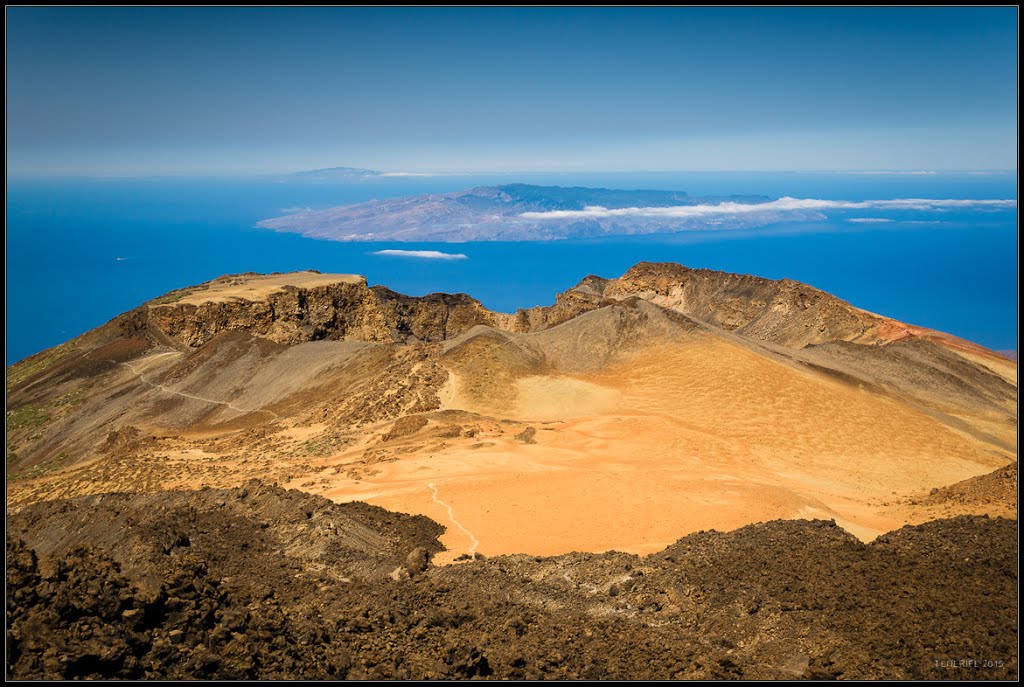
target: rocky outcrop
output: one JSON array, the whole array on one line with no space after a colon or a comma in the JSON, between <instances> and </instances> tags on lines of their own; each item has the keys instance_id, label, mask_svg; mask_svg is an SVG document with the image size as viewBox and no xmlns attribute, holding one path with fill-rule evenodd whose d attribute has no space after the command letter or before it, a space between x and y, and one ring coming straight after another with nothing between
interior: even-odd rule
<instances>
[{"instance_id":1,"label":"rocky outcrop","mask_svg":"<svg viewBox=\"0 0 1024 687\"><path fill-rule=\"evenodd\" d=\"M1015 503L1018 486L1018 463L1012 463L990 473L969 479L944 487L932 489L928 496L922 500L924 505L943 505L947 503L975 505L986 505L996 503Z\"/></svg>"},{"instance_id":2,"label":"rocky outcrop","mask_svg":"<svg viewBox=\"0 0 1024 687\"><path fill-rule=\"evenodd\" d=\"M498 320L511 332L534 332L550 328L574 318L583 313L632 298L639 298L684 315L694 320L740 334L748 338L794 348L834 341L847 341L863 344L883 344L906 337L913 327L859 309L825 292L789 279L775 280L703 269L691 269L678 264L641 262L616 279L606 279L591 275L572 288L558 295L553 305L521 310L507 320Z\"/></svg>"},{"instance_id":3,"label":"rocky outcrop","mask_svg":"<svg viewBox=\"0 0 1024 687\"><path fill-rule=\"evenodd\" d=\"M502 321L503 329L518 333L527 333L547 329L572 319L586 312L600 308L607 303L600 291L587 286L587 279L601 279L596 277L588 277L577 286L557 295L554 305L518 310L516 314Z\"/></svg>"},{"instance_id":4,"label":"rocky outcrop","mask_svg":"<svg viewBox=\"0 0 1024 687\"><path fill-rule=\"evenodd\" d=\"M908 333L900 323L860 310L828 293L789 279L775 280L703 269L692 269L673 263L639 263L618 279L611 281L604 293L610 298L636 296L706 323L758 340L795 348L832 341L850 341L867 344L887 343Z\"/></svg>"},{"instance_id":5,"label":"rocky outcrop","mask_svg":"<svg viewBox=\"0 0 1024 687\"><path fill-rule=\"evenodd\" d=\"M364 280L360 283L340 283L308 288L287 287L260 300L236 299L198 303L147 305L127 321L134 322L144 319L147 323L179 344L192 348L200 347L222 331L240 330L287 345L317 340L362 341L382 343L417 343L438 342L461 334L478 324L496 325L496 318L476 300L464 294L433 294L417 298L403 295L381 286L369 287Z\"/></svg>"},{"instance_id":6,"label":"rocky outcrop","mask_svg":"<svg viewBox=\"0 0 1024 687\"><path fill-rule=\"evenodd\" d=\"M639 263L616 280L590 275L573 288L557 295L553 305L518 310L515 314L493 313L469 295L436 293L420 297L405 296L382 286L369 287L365 280L307 287L286 286L262 299L248 300L242 298L178 303L158 299L120 318L121 334L136 338L146 332L158 343L197 348L223 331L240 330L287 345L316 340L336 340L387 343L434 343L460 336L479 324L521 334L546 330L592 310L637 297L695 320L754 339L793 348L836 341L883 345L910 335L916 328L859 309L823 291L789 279L778 280L686 267L675 263Z\"/></svg>"},{"instance_id":7,"label":"rocky outcrop","mask_svg":"<svg viewBox=\"0 0 1024 687\"><path fill-rule=\"evenodd\" d=\"M410 297L380 286L376 286L371 289L376 297L379 309L393 341L404 343L419 342L438 342L458 336L481 324L496 326L500 316L488 310L477 300L465 294L451 294L437 293L419 297Z\"/></svg>"}]
</instances>

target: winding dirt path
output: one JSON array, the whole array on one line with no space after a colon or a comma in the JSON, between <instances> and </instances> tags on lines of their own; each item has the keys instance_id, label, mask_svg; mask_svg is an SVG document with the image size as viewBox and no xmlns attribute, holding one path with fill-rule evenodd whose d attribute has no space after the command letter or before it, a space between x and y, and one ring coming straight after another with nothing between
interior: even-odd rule
<instances>
[{"instance_id":1,"label":"winding dirt path","mask_svg":"<svg viewBox=\"0 0 1024 687\"><path fill-rule=\"evenodd\" d=\"M433 483L428 483L427 486L431 489L433 500L442 506L447 510L450 521L466 534L473 543L465 553L473 554L480 543L478 539L463 525L455 517L452 506L439 498L437 486Z\"/></svg>"},{"instance_id":2,"label":"winding dirt path","mask_svg":"<svg viewBox=\"0 0 1024 687\"><path fill-rule=\"evenodd\" d=\"M169 388L161 384L155 383L149 380L130 362L120 362L110 359L105 361L127 367L144 383L162 392L180 396L185 398L213 404L222 405L241 413L250 413L259 412L269 414L276 420L280 419L280 415L273 411L262 408L245 409L230 402L221 401L191 394ZM169 355L181 355L177 351L158 354L149 358L149 360Z\"/></svg>"}]
</instances>

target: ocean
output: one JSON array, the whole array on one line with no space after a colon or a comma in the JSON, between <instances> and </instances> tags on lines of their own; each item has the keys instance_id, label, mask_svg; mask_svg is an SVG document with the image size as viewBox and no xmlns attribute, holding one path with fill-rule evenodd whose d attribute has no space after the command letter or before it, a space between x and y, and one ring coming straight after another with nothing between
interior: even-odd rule
<instances>
[{"instance_id":1,"label":"ocean","mask_svg":"<svg viewBox=\"0 0 1024 687\"><path fill-rule=\"evenodd\" d=\"M537 174L371 178L323 184L268 176L225 178L162 177L130 179L7 179L6 364L67 340L167 291L231 273L309 270L365 274L370 282L415 296L437 291L470 293L492 309L507 312L553 302L554 296L590 273L614 278L639 261L660 261L807 282L867 310L954 334L997 350L1017 349L1017 209L900 210L883 212L886 222L850 222L858 213L829 213L828 221L783 223L757 229L593 240L447 244L345 243L316 240L254 227L257 221L297 208L321 208L386 197L455 191L475 186L517 182L614 188L680 190L695 195L752 194L840 200L916 198L1017 199L1016 174L671 173ZM375 255L375 251L394 248L464 253L464 260L437 260ZM859 212L859 216L879 219L878 210Z\"/></svg>"}]
</instances>

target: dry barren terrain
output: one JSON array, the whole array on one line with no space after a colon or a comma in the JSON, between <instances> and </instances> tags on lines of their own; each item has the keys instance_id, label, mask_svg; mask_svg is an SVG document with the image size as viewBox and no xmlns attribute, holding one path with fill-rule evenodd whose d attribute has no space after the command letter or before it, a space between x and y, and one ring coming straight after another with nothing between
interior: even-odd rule
<instances>
[{"instance_id":1,"label":"dry barren terrain","mask_svg":"<svg viewBox=\"0 0 1024 687\"><path fill-rule=\"evenodd\" d=\"M1015 583L1017 363L967 341L866 312L804 284L643 262L615 280L590 276L545 307L495 314L464 293L407 297L348 274L233 275L170 293L64 344L7 368L7 514L15 525L8 547L9 627L17 649L8 670L20 676L685 677L950 677L947 659L1000 660L1000 667L968 677L1015 676ZM293 590L275 577L258 589L236 580L265 572L245 569L242 541L269 570L286 558L301 582ZM926 605L976 586L950 610ZM118 634L116 618L137 612L133 635ZM253 658L269 646L260 633L283 637L263 664ZM74 604L87 627L60 620ZM256 511L233 503L259 493ZM82 591L98 584L113 592L96 598ZM318 530L304 521L331 512ZM357 586L327 593L342 578ZM904 644L880 648L894 632ZM617 644L627 634L648 645Z\"/></svg>"},{"instance_id":2,"label":"dry barren terrain","mask_svg":"<svg viewBox=\"0 0 1024 687\"><path fill-rule=\"evenodd\" d=\"M465 300L435 305L368 288L358 276L309 274L231 276L169 295L88 335L12 367L8 440L9 505L108 491L234 486L256 476L341 501L358 500L433 518L449 527L442 539L452 558L462 553L551 555L575 551L654 552L689 532L791 518L830 518L864 541L922 518L923 499L930 491L1016 464L1016 364L970 343L866 313L806 287L726 274L715 287L714 274L679 272L657 265L636 268L619 280L589 279L549 308L512 316L491 313ZM1003 500L946 505L946 513L1013 514L1017 503Z\"/></svg>"}]
</instances>

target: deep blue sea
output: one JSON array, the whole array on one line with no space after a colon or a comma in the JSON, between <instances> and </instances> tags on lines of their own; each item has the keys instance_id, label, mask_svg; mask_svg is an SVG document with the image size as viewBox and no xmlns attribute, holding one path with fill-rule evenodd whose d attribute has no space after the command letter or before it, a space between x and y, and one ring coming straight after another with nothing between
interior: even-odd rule
<instances>
[{"instance_id":1,"label":"deep blue sea","mask_svg":"<svg viewBox=\"0 0 1024 687\"><path fill-rule=\"evenodd\" d=\"M470 293L492 309L507 311L553 302L554 296L588 274L616 277L638 261L662 261L806 282L872 311L967 338L994 349L1017 349L1017 209L889 212L887 223L851 223L854 213L830 215L828 221L792 223L736 232L694 233L637 238L546 242L443 244L347 243L321 241L254 228L258 220L283 214L287 208L316 208L419 193L456 191L478 185L516 182L686 191L693 195L742 194L845 200L912 198L1017 199L1016 174L873 175L778 173L611 173L607 174L525 174L494 176L393 177L335 183L284 182L280 178L8 179L6 360L8 364L71 338L169 290L230 273L306 270L365 274L370 281L415 296L437 291ZM446 261L371 255L384 248L425 249L464 253L469 259ZM874 209L859 215L879 217Z\"/></svg>"}]
</instances>

